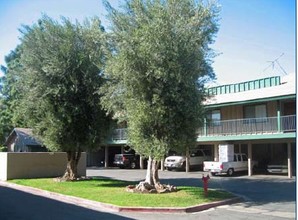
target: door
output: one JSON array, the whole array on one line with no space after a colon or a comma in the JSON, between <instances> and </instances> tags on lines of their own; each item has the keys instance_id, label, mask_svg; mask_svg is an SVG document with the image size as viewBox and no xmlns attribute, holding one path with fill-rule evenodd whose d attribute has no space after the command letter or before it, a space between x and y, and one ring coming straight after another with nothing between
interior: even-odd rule
<instances>
[{"instance_id":1,"label":"door","mask_svg":"<svg viewBox=\"0 0 298 220\"><path fill-rule=\"evenodd\" d=\"M289 102L284 102L283 105L283 115L296 115L296 103L293 101Z\"/></svg>"}]
</instances>

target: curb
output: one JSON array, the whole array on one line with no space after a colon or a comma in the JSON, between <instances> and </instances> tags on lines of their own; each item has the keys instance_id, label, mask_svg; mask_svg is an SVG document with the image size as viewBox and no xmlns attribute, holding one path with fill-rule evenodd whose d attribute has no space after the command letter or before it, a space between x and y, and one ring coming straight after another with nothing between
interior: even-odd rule
<instances>
[{"instance_id":1,"label":"curb","mask_svg":"<svg viewBox=\"0 0 298 220\"><path fill-rule=\"evenodd\" d=\"M122 212L138 212L171 213L187 213L198 212L206 210L212 208L224 205L227 205L243 201L243 198L239 197L235 197L230 199L208 203L206 203L194 206L182 208L166 207L123 207L115 205L93 201L86 199L76 197L67 195L63 195L58 193L48 191L26 186L16 184L3 181L0 181L0 186L6 187L18 190L20 191L47 198L74 205L90 209L97 211Z\"/></svg>"}]
</instances>

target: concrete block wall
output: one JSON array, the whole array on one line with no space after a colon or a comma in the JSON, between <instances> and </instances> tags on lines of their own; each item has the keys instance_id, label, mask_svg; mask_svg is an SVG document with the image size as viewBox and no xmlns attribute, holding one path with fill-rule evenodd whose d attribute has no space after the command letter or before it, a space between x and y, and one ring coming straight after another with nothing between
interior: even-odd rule
<instances>
[{"instance_id":1,"label":"concrete block wall","mask_svg":"<svg viewBox=\"0 0 298 220\"><path fill-rule=\"evenodd\" d=\"M48 152L0 152L0 180L4 180L4 181L12 179L29 178L39 178L54 177L58 177L63 175L65 171L67 162L67 157L66 153L62 152L54 152L56 153ZM86 153L82 153L81 158L78 165L78 174L81 176L86 176Z\"/></svg>"}]
</instances>

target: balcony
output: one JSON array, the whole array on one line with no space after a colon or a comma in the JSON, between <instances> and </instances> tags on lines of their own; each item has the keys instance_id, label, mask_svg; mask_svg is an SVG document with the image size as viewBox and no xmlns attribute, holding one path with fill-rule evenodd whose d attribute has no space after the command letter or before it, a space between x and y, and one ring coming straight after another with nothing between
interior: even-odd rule
<instances>
[{"instance_id":1,"label":"balcony","mask_svg":"<svg viewBox=\"0 0 298 220\"><path fill-rule=\"evenodd\" d=\"M289 116L274 117L258 118L241 119L233 120L225 120L208 123L205 123L204 127L200 128L198 131L198 137L207 136L216 136L239 135L262 134L284 133L287 132L296 132L296 115L291 115Z\"/></svg>"},{"instance_id":2,"label":"balcony","mask_svg":"<svg viewBox=\"0 0 298 220\"><path fill-rule=\"evenodd\" d=\"M117 142L126 141L127 139L127 129L125 128L120 128L122 129L117 129L113 130L111 137L111 141L113 142Z\"/></svg>"},{"instance_id":3,"label":"balcony","mask_svg":"<svg viewBox=\"0 0 298 220\"><path fill-rule=\"evenodd\" d=\"M204 127L199 129L197 134L199 138L202 137L228 136L232 136L236 135L239 136L243 135L272 134L296 132L296 115L292 115L288 116L275 117L257 118L243 119L231 120L226 120L218 121L210 123L205 123ZM122 128L120 129L115 129L112 134L110 141L113 143L126 143L127 137L127 128Z\"/></svg>"}]
</instances>

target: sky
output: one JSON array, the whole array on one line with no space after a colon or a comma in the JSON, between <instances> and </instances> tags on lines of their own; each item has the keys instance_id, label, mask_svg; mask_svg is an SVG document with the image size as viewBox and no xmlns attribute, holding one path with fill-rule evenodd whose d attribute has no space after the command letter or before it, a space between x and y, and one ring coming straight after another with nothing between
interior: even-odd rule
<instances>
[{"instance_id":1,"label":"sky","mask_svg":"<svg viewBox=\"0 0 298 220\"><path fill-rule=\"evenodd\" d=\"M217 0L221 6L219 26L219 31L211 48L213 48L217 54L213 61L212 65L217 78L215 83L220 85L240 82L278 75L282 75L295 73L296 63L296 9L295 0ZM0 25L1 29L0 40L0 64L5 65L4 57L20 43L19 39L20 33L18 30L22 24L31 25L35 23L41 16L44 13L53 18L59 20L61 16L69 18L73 21L77 20L81 21L85 18L97 16L101 19L104 26L107 27L108 23L105 16L106 12L101 0L8 0L0 0ZM116 7L125 1L122 0L109 0L112 6Z\"/></svg>"}]
</instances>

